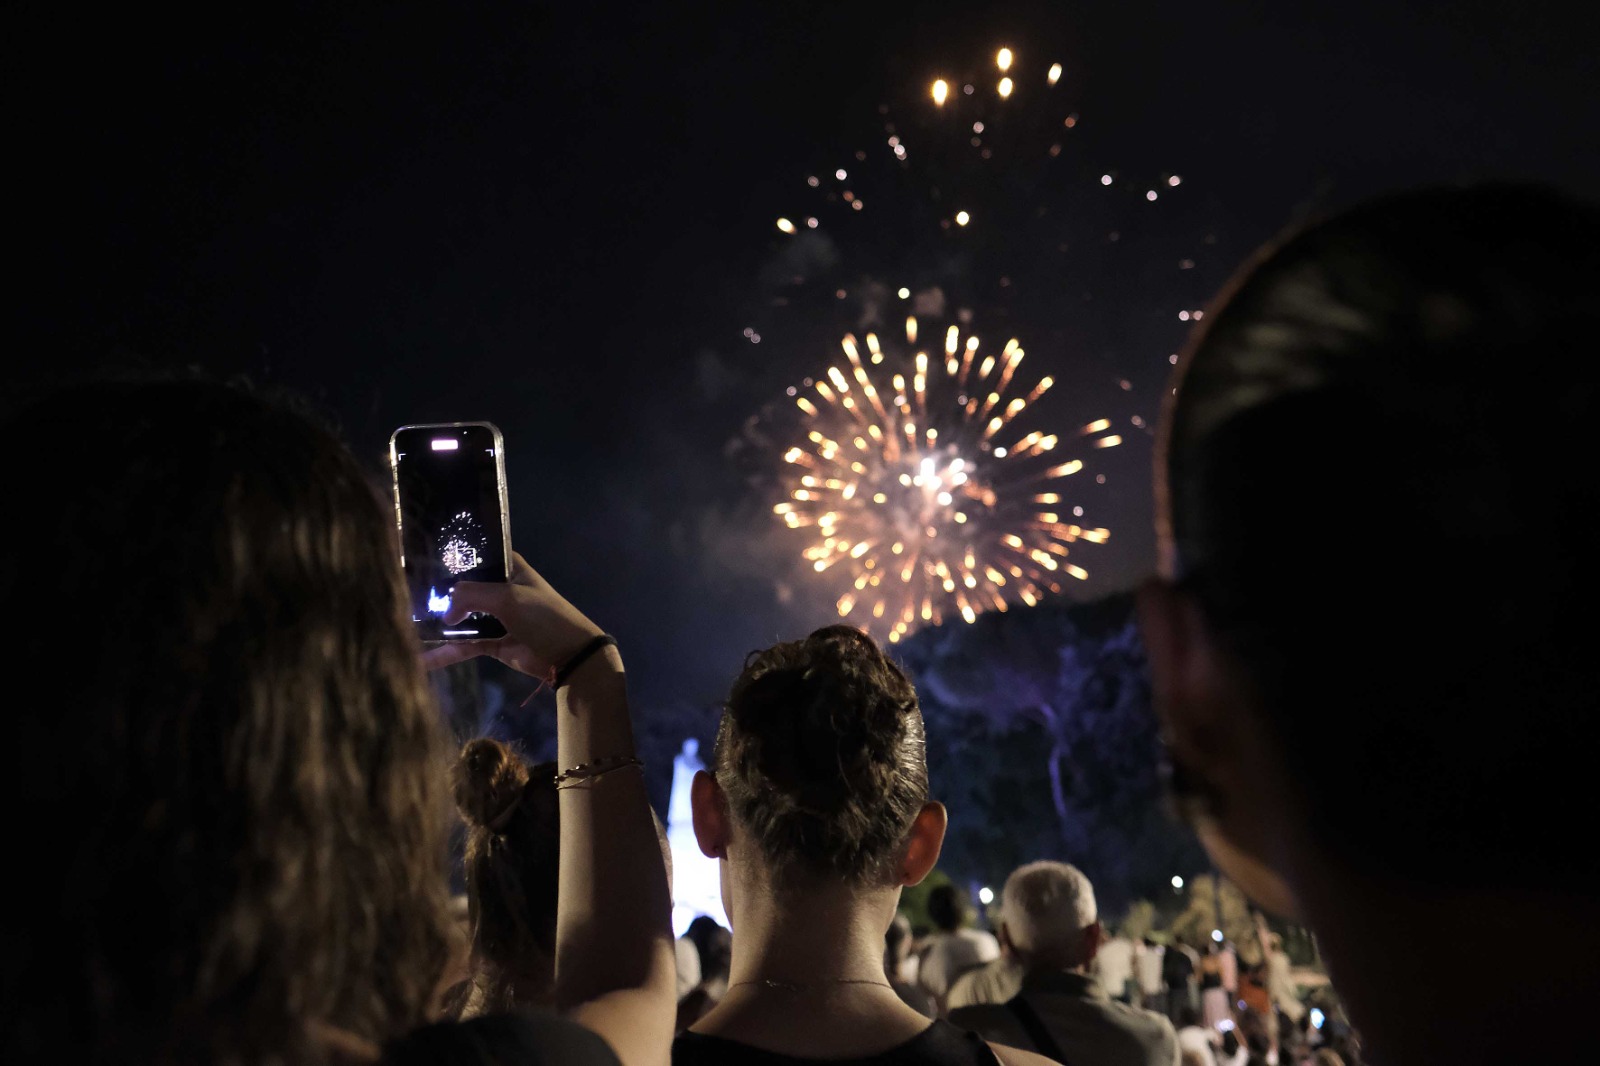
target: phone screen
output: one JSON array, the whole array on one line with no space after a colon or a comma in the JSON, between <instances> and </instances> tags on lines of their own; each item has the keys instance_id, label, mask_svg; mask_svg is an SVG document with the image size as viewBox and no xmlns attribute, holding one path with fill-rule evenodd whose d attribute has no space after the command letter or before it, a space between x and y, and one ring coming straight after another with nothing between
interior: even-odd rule
<instances>
[{"instance_id":1,"label":"phone screen","mask_svg":"<svg viewBox=\"0 0 1600 1066\"><path fill-rule=\"evenodd\" d=\"M503 447L500 431L488 423L407 426L396 430L391 439L391 459L406 581L410 597L412 618L424 640L460 640L491 639L506 635L503 625L491 616L477 613L456 624L445 624L444 615L450 610L450 591L457 581L505 581L509 579L507 517Z\"/></svg>"}]
</instances>

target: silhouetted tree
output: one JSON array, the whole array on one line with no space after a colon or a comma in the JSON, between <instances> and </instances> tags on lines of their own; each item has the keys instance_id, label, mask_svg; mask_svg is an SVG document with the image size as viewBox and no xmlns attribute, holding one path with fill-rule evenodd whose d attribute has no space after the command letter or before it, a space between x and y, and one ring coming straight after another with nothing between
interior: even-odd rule
<instances>
[{"instance_id":1,"label":"silhouetted tree","mask_svg":"<svg viewBox=\"0 0 1600 1066\"><path fill-rule=\"evenodd\" d=\"M1042 857L1071 861L1091 876L1106 913L1117 914L1136 898L1157 896L1173 877L1208 867L1194 837L1165 812L1157 776L1158 744L1143 651L1132 617L1132 596L1123 595L1084 605L1055 604L982 615L971 626L957 623L918 632L899 653L916 680L928 726L930 767L936 793L950 808L951 828L941 866L955 874L998 883L1016 865Z\"/></svg>"}]
</instances>

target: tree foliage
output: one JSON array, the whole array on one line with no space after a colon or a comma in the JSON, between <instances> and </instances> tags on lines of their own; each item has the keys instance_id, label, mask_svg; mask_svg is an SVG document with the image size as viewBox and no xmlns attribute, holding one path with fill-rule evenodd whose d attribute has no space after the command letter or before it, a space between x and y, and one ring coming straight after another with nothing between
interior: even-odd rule
<instances>
[{"instance_id":1,"label":"tree foliage","mask_svg":"<svg viewBox=\"0 0 1600 1066\"><path fill-rule=\"evenodd\" d=\"M1192 835L1165 812L1157 772L1159 749L1144 655L1133 620L1131 595L1081 605L1052 605L981 615L973 625L955 624L922 631L904 645L900 657L915 679L927 723L930 769L936 795L949 807L951 824L941 865L959 879L998 885L1012 868L1045 857L1074 863L1092 879L1104 912L1117 915L1135 899L1157 897L1173 876L1206 869L1207 863Z\"/></svg>"}]
</instances>

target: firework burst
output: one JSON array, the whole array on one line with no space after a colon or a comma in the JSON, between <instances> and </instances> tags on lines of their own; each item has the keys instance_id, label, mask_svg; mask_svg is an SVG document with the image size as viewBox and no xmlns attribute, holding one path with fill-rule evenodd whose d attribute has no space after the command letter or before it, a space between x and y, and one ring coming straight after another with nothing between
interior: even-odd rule
<instances>
[{"instance_id":1,"label":"firework burst","mask_svg":"<svg viewBox=\"0 0 1600 1066\"><path fill-rule=\"evenodd\" d=\"M914 628L957 613L968 622L987 609L1005 610L1011 601L1035 605L1046 592L1059 592L1058 575L1088 576L1070 556L1077 541L1104 542L1109 531L1075 524L1082 511L1066 504L1061 484L1084 468L1081 458L1060 461L1058 435L1036 430L1022 434L1014 424L1054 383L1046 376L1025 392L1015 385L1024 350L1013 338L997 354L952 324L935 345L919 348L919 321L906 319L907 357L894 358L894 370L876 334L865 334L865 352L852 334L842 340L846 364L833 366L796 400L806 438L783 454L788 467L787 499L773 506L775 514L791 528L804 530L812 540L802 553L816 572L838 576L840 615L899 640ZM1103 418L1081 428L1075 437L1090 448L1108 448L1122 442Z\"/></svg>"}]
</instances>

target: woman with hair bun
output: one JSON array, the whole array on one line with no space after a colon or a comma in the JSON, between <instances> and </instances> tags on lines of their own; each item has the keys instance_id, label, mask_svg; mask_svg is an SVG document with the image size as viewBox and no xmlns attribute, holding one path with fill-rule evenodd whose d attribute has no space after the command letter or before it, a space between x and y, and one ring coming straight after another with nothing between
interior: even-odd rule
<instances>
[{"instance_id":1,"label":"woman with hair bun","mask_svg":"<svg viewBox=\"0 0 1600 1066\"><path fill-rule=\"evenodd\" d=\"M922 718L913 685L864 632L839 624L750 655L727 700L709 770L697 774L692 791L694 825L702 851L720 860L723 900L734 931L730 980L723 1000L675 1041L672 1058L678 1066L844 1059L876 1064L1044 1063L1033 1053L993 1047L945 1022L930 1020L900 1000L885 972L883 946L904 886L918 884L937 862L946 825L945 808L929 799Z\"/></svg>"},{"instance_id":2,"label":"woman with hair bun","mask_svg":"<svg viewBox=\"0 0 1600 1066\"><path fill-rule=\"evenodd\" d=\"M453 770L455 804L468 826L464 855L473 976L459 1016L466 1018L522 1006L549 1006L553 999L560 831L555 762L528 766L512 748L492 738L479 738L464 746Z\"/></svg>"}]
</instances>

